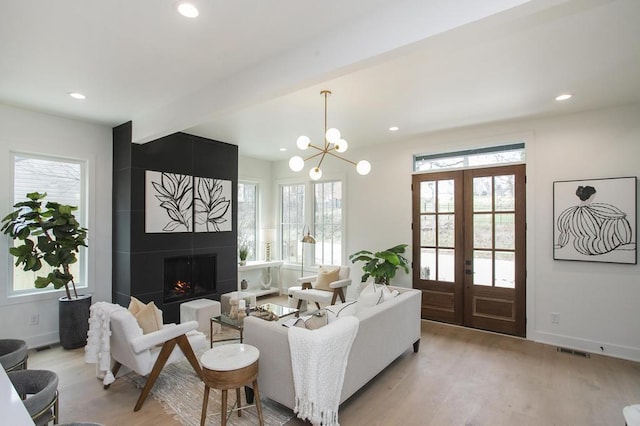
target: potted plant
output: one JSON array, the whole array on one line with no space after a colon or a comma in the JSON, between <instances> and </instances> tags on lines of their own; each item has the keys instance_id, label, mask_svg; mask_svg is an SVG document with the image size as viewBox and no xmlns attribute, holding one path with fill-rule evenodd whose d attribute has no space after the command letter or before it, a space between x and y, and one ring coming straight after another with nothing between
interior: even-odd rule
<instances>
[{"instance_id":1,"label":"potted plant","mask_svg":"<svg viewBox=\"0 0 640 426\"><path fill-rule=\"evenodd\" d=\"M239 257L240 261L239 263L240 265L244 265L246 264L246 260L248 256L249 252L249 250L248 246L244 245L241 245L239 248Z\"/></svg>"},{"instance_id":2,"label":"potted plant","mask_svg":"<svg viewBox=\"0 0 640 426\"><path fill-rule=\"evenodd\" d=\"M14 204L15 210L4 218L1 230L11 238L23 243L9 249L10 254L16 257L15 266L21 266L24 271L40 271L45 263L51 268L37 277L34 284L36 288L44 288L52 284L55 289L65 288L66 296L59 298L59 328L61 345L66 349L77 348L85 345L88 331L89 308L91 304L91 295L78 295L70 266L77 262L77 254L81 247L86 247L87 229L80 226L73 213L78 207L71 206L49 201L42 207L46 193L33 192L26 195L28 200Z\"/></svg>"},{"instance_id":3,"label":"potted plant","mask_svg":"<svg viewBox=\"0 0 640 426\"><path fill-rule=\"evenodd\" d=\"M391 279L395 277L397 269L402 268L407 273L409 273L409 261L402 255L405 251L407 244L401 244L394 247L381 251L373 253L366 250L359 251L349 256L352 263L360 261L364 262L362 269L364 273L361 278L361 282L365 282L370 277L374 277L374 283L389 285Z\"/></svg>"}]
</instances>

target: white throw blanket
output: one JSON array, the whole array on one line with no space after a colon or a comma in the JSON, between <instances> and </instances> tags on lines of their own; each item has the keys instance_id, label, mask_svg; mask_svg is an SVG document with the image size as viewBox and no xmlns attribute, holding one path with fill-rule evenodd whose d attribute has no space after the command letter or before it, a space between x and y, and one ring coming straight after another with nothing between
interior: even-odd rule
<instances>
[{"instance_id":1,"label":"white throw blanket","mask_svg":"<svg viewBox=\"0 0 640 426\"><path fill-rule=\"evenodd\" d=\"M105 385L111 384L115 379L111 371L110 342L111 331L110 328L110 317L113 312L126 309L119 305L106 302L98 302L90 306L89 330L88 333L87 344L85 347L85 363L96 363L96 374L98 378L102 378Z\"/></svg>"},{"instance_id":2,"label":"white throw blanket","mask_svg":"<svg viewBox=\"0 0 640 426\"><path fill-rule=\"evenodd\" d=\"M289 327L288 336L291 355L295 394L295 406L294 411L299 418L309 420L313 425L338 426L338 411L341 393L349 354L359 326L359 320L352 316L346 316L316 330L309 330L299 327Z\"/></svg>"}]
</instances>

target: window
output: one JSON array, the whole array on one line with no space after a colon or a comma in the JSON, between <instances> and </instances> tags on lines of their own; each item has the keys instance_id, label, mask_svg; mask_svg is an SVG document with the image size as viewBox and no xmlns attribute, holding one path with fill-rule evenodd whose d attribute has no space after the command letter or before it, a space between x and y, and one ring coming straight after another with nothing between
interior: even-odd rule
<instances>
[{"instance_id":1,"label":"window","mask_svg":"<svg viewBox=\"0 0 640 426\"><path fill-rule=\"evenodd\" d=\"M249 183L238 183L238 246L247 246L249 249L247 260L257 260L257 245L256 241L257 229L257 215L258 211L257 204L258 197L257 196L258 189L257 184Z\"/></svg>"},{"instance_id":2,"label":"window","mask_svg":"<svg viewBox=\"0 0 640 426\"><path fill-rule=\"evenodd\" d=\"M414 172L438 171L442 170L497 165L502 165L520 163L525 161L525 143L516 143L513 144L445 153L441 154L419 155L414 155Z\"/></svg>"},{"instance_id":3,"label":"window","mask_svg":"<svg viewBox=\"0 0 640 426\"><path fill-rule=\"evenodd\" d=\"M26 194L33 192L46 193L45 203L50 200L78 207L74 214L82 226L86 226L85 177L85 162L79 161L22 154L13 154L14 170L14 203L26 200ZM31 271L25 272L19 267L13 268L12 287L12 293L17 294L38 291L45 291L53 289L52 285L41 290L35 288L34 283L36 276L48 274L46 265L41 270L36 272ZM86 287L86 249L81 248L77 263L70 266L76 287ZM12 258L12 264L16 260Z\"/></svg>"},{"instance_id":4,"label":"window","mask_svg":"<svg viewBox=\"0 0 640 426\"><path fill-rule=\"evenodd\" d=\"M299 242L302 238L304 222L305 184L293 184L291 185L281 185L281 223L280 227L281 237L281 245L282 261L289 263L301 263L301 257L299 252Z\"/></svg>"},{"instance_id":5,"label":"window","mask_svg":"<svg viewBox=\"0 0 640 426\"><path fill-rule=\"evenodd\" d=\"M316 244L304 247L305 266L328 264L341 265L343 257L343 211L342 198L343 186L341 181L328 181L306 184L291 184L281 185L281 247L282 259L287 263L300 264L302 251L301 242L303 235L309 232L315 237Z\"/></svg>"},{"instance_id":6,"label":"window","mask_svg":"<svg viewBox=\"0 0 640 426\"><path fill-rule=\"evenodd\" d=\"M314 228L316 244L314 248L315 252L314 260L316 265L342 265L342 182L338 181L328 182L314 183Z\"/></svg>"}]
</instances>

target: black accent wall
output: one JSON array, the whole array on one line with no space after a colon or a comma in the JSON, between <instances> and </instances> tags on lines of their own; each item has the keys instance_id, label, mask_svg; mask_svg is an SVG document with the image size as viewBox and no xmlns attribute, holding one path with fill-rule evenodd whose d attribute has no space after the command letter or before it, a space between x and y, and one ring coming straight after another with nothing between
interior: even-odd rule
<instances>
[{"instance_id":1,"label":"black accent wall","mask_svg":"<svg viewBox=\"0 0 640 426\"><path fill-rule=\"evenodd\" d=\"M164 322L179 322L179 302L163 305L163 278L164 258L189 255L215 254L217 258L216 292L210 298L219 300L221 294L237 289L237 207L238 151L237 146L184 133L176 133L145 144L132 144L132 123L128 122L113 129L113 266L112 301L128 307L131 295L146 303L153 301L163 312ZM170 233L145 233L145 170L160 171L227 180L232 182L232 209L233 226L231 232L196 233L192 232Z\"/></svg>"}]
</instances>

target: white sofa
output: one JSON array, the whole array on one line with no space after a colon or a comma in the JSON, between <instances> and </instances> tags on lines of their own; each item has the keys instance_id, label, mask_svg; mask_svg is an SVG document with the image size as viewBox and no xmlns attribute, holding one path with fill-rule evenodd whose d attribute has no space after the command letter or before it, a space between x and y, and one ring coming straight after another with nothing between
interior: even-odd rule
<instances>
[{"instance_id":1,"label":"white sofa","mask_svg":"<svg viewBox=\"0 0 640 426\"><path fill-rule=\"evenodd\" d=\"M399 290L398 296L356 314L360 321L359 328L349 356L340 401L342 403L389 365L394 360L410 348L417 352L419 348L421 328L420 322L421 306L421 292L417 290L394 287L389 288ZM258 348L260 352L258 381L261 396L269 398L292 409L295 405L294 387L288 338L288 328L282 325L282 320L271 322L254 317L246 317L244 325L244 342Z\"/></svg>"}]
</instances>

